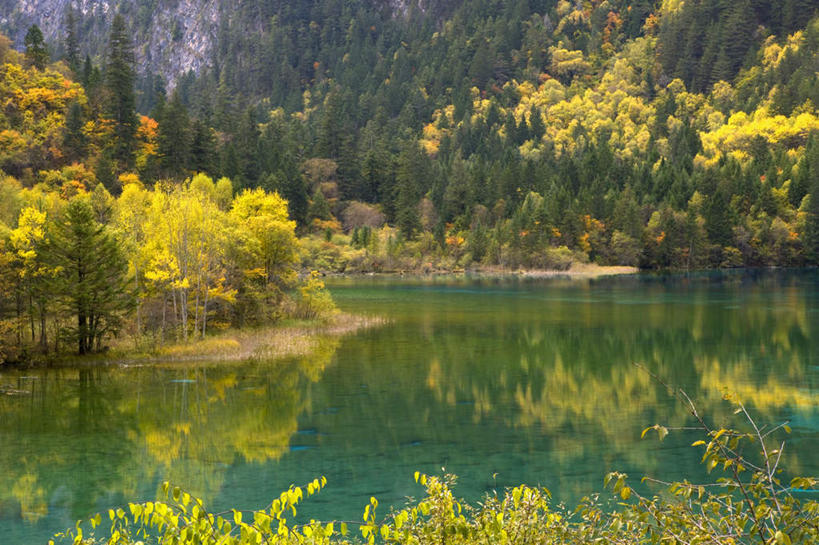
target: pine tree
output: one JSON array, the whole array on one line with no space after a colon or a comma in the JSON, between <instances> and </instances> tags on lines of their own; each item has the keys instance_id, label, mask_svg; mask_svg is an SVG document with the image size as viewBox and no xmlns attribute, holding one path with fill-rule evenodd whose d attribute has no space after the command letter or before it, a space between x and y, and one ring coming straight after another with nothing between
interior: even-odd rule
<instances>
[{"instance_id":1,"label":"pine tree","mask_svg":"<svg viewBox=\"0 0 819 545\"><path fill-rule=\"evenodd\" d=\"M74 11L70 5L66 10L65 19L65 58L70 68L75 74L79 74L81 66L80 61L79 43L77 33L77 23Z\"/></svg>"},{"instance_id":2,"label":"pine tree","mask_svg":"<svg viewBox=\"0 0 819 545\"><path fill-rule=\"evenodd\" d=\"M118 162L119 170L126 170L132 166L134 159L135 137L138 120L135 111L135 96L134 87L135 79L133 50L124 19L121 14L117 14L112 23L109 40L105 73L106 101L106 113L113 122L113 137L110 145L113 159Z\"/></svg>"},{"instance_id":3,"label":"pine tree","mask_svg":"<svg viewBox=\"0 0 819 545\"><path fill-rule=\"evenodd\" d=\"M86 55L82 68L82 70L80 82L87 91L88 91L92 81L94 68L91 59L89 55Z\"/></svg>"},{"instance_id":4,"label":"pine tree","mask_svg":"<svg viewBox=\"0 0 819 545\"><path fill-rule=\"evenodd\" d=\"M255 113L252 108L248 108L245 112L240 121L235 137L237 158L238 162L239 170L238 182L240 187L257 187L260 175L259 163L260 147L260 135L258 125L255 118Z\"/></svg>"},{"instance_id":5,"label":"pine tree","mask_svg":"<svg viewBox=\"0 0 819 545\"><path fill-rule=\"evenodd\" d=\"M729 246L733 238L728 213L728 204L725 196L723 190L717 190L714 195L710 198L704 210L705 222L705 227L710 241L721 246Z\"/></svg>"},{"instance_id":6,"label":"pine tree","mask_svg":"<svg viewBox=\"0 0 819 545\"><path fill-rule=\"evenodd\" d=\"M530 115L529 119L530 133L531 137L537 141L541 139L546 132L546 128L544 124L539 110L533 105L530 109Z\"/></svg>"},{"instance_id":7,"label":"pine tree","mask_svg":"<svg viewBox=\"0 0 819 545\"><path fill-rule=\"evenodd\" d=\"M69 108L66 117L63 135L63 144L66 156L69 161L77 161L84 155L87 143L87 139L83 131L83 114L81 105L75 100Z\"/></svg>"},{"instance_id":8,"label":"pine tree","mask_svg":"<svg viewBox=\"0 0 819 545\"><path fill-rule=\"evenodd\" d=\"M59 273L54 280L54 292L65 308L76 321L76 327L69 328L69 332L77 344L78 352L84 354L100 349L102 340L106 335L118 332L121 314L130 307L131 299L126 290L127 263L116 240L103 226L96 222L93 208L84 198L78 197L69 202L61 219L56 222L52 230L47 252L48 259Z\"/></svg>"},{"instance_id":9,"label":"pine tree","mask_svg":"<svg viewBox=\"0 0 819 545\"><path fill-rule=\"evenodd\" d=\"M808 263L814 265L819 265L819 176L815 176L811 185L811 190L809 196L808 204L806 208L806 220L804 238L804 249L805 257Z\"/></svg>"},{"instance_id":10,"label":"pine tree","mask_svg":"<svg viewBox=\"0 0 819 545\"><path fill-rule=\"evenodd\" d=\"M107 152L103 152L99 157L95 165L95 176L98 182L104 186L110 193L117 195L121 192L116 175L114 171L114 164Z\"/></svg>"},{"instance_id":11,"label":"pine tree","mask_svg":"<svg viewBox=\"0 0 819 545\"><path fill-rule=\"evenodd\" d=\"M396 222L404 238L409 240L413 239L422 226L418 212L418 205L420 198L420 181L428 179L429 175L424 155L417 143L412 141L407 144L399 157L396 175Z\"/></svg>"},{"instance_id":12,"label":"pine tree","mask_svg":"<svg viewBox=\"0 0 819 545\"><path fill-rule=\"evenodd\" d=\"M204 123L200 120L196 118L191 127L190 164L192 171L215 174L216 140L212 130Z\"/></svg>"},{"instance_id":13,"label":"pine tree","mask_svg":"<svg viewBox=\"0 0 819 545\"><path fill-rule=\"evenodd\" d=\"M48 63L49 57L44 41L43 35L39 27L35 24L29 28L24 39L25 51L25 56L28 63L38 69L43 70Z\"/></svg>"},{"instance_id":14,"label":"pine tree","mask_svg":"<svg viewBox=\"0 0 819 545\"><path fill-rule=\"evenodd\" d=\"M157 146L161 170L167 177L176 178L185 176L190 160L191 136L187 111L181 101L178 93L175 91L170 101L162 108L158 123Z\"/></svg>"}]
</instances>

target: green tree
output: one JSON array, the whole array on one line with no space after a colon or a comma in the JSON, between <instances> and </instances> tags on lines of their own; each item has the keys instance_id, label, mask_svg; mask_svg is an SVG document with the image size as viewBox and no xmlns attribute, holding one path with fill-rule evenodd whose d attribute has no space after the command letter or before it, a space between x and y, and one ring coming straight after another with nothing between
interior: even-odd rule
<instances>
[{"instance_id":1,"label":"green tree","mask_svg":"<svg viewBox=\"0 0 819 545\"><path fill-rule=\"evenodd\" d=\"M705 207L704 213L705 221L705 227L709 240L713 243L722 246L726 246L730 244L733 237L728 212L728 203L723 190L718 189L709 200Z\"/></svg>"},{"instance_id":2,"label":"green tree","mask_svg":"<svg viewBox=\"0 0 819 545\"><path fill-rule=\"evenodd\" d=\"M214 133L205 123L198 119L195 119L191 126L190 137L190 166L193 171L213 174L215 170L216 156L216 141Z\"/></svg>"},{"instance_id":3,"label":"green tree","mask_svg":"<svg viewBox=\"0 0 819 545\"><path fill-rule=\"evenodd\" d=\"M420 218L418 212L418 204L422 194L421 181L429 181L430 174L425 156L416 142L410 140L398 158L398 165L396 175L396 222L403 236L408 240L414 238L421 228Z\"/></svg>"},{"instance_id":4,"label":"green tree","mask_svg":"<svg viewBox=\"0 0 819 545\"><path fill-rule=\"evenodd\" d=\"M79 47L79 43L77 33L77 23L75 14L71 6L66 9L65 20L65 58L70 68L75 75L79 75L81 66Z\"/></svg>"},{"instance_id":5,"label":"green tree","mask_svg":"<svg viewBox=\"0 0 819 545\"><path fill-rule=\"evenodd\" d=\"M807 203L806 210L806 218L804 238L804 249L807 262L814 265L819 264L819 177L814 177Z\"/></svg>"},{"instance_id":6,"label":"green tree","mask_svg":"<svg viewBox=\"0 0 819 545\"><path fill-rule=\"evenodd\" d=\"M84 155L87 144L87 139L83 131L83 114L81 105L75 100L69 108L66 116L65 125L63 133L63 146L67 160L74 161L78 160Z\"/></svg>"},{"instance_id":7,"label":"green tree","mask_svg":"<svg viewBox=\"0 0 819 545\"><path fill-rule=\"evenodd\" d=\"M76 327L68 328L68 332L77 345L79 354L85 354L101 348L101 342L106 335L118 332L121 316L131 305L131 298L126 289L126 278L127 264L118 242L106 229L95 220L93 207L82 197L77 197L68 203L62 216L54 223L47 249L47 257L57 272L53 282L53 292L76 321Z\"/></svg>"},{"instance_id":8,"label":"green tree","mask_svg":"<svg viewBox=\"0 0 819 545\"><path fill-rule=\"evenodd\" d=\"M105 71L106 113L113 122L113 137L110 144L113 157L118 163L120 170L127 170L134 163L135 137L138 122L135 110L135 96L134 87L135 79L133 50L124 18L118 13L112 23L109 39Z\"/></svg>"},{"instance_id":9,"label":"green tree","mask_svg":"<svg viewBox=\"0 0 819 545\"><path fill-rule=\"evenodd\" d=\"M24 39L25 51L25 56L28 63L40 70L43 70L48 62L49 56L44 41L43 35L39 27L35 24L29 28Z\"/></svg>"},{"instance_id":10,"label":"green tree","mask_svg":"<svg viewBox=\"0 0 819 545\"><path fill-rule=\"evenodd\" d=\"M170 101L162 107L158 127L157 143L160 165L163 173L167 176L174 178L184 177L187 167L190 163L191 149L191 135L190 124L187 111L180 98L179 93L175 91Z\"/></svg>"}]
</instances>

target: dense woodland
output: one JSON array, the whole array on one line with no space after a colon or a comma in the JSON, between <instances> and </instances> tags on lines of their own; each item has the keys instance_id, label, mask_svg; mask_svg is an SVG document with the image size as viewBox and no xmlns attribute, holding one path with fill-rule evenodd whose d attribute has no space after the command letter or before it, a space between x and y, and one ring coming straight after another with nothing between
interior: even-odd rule
<instances>
[{"instance_id":1,"label":"dense woodland","mask_svg":"<svg viewBox=\"0 0 819 545\"><path fill-rule=\"evenodd\" d=\"M292 299L298 268L332 271L453 270L472 268L568 268L574 261L661 268L813 265L819 263L819 172L819 23L816 0L527 1L469 0L426 5L336 1L276 2L241 2L222 23L211 67L166 82L162 75L135 72L133 36L144 19L132 13L116 15L105 38L84 35L81 15L68 9L60 43L46 43L36 25L27 30L23 52L0 38L0 303L5 352L59 349L67 343L83 352L101 349L105 336L125 330L154 339L204 337L209 327L265 322L290 312L311 316L310 292L321 292L315 277Z\"/></svg>"}]
</instances>

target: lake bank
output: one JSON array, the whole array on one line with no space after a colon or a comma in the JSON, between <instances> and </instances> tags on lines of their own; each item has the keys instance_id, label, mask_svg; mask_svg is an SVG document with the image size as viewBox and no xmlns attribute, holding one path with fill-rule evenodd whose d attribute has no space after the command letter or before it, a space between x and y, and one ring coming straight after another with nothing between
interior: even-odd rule
<instances>
[{"instance_id":1,"label":"lake bank","mask_svg":"<svg viewBox=\"0 0 819 545\"><path fill-rule=\"evenodd\" d=\"M66 355L46 361L37 360L21 365L9 365L8 368L70 367L85 366L136 366L148 364L183 364L204 361L237 362L255 358L274 359L311 355L322 339L341 337L365 329L381 325L387 321L379 317L353 315L340 313L325 320L287 320L281 323L267 326L241 329L232 328L209 336L204 339L190 340L186 342L172 342L152 348L133 347L133 341L124 339L117 341L107 352L82 356L76 355Z\"/></svg>"},{"instance_id":2,"label":"lake bank","mask_svg":"<svg viewBox=\"0 0 819 545\"><path fill-rule=\"evenodd\" d=\"M495 278L556 278L589 279L612 276L635 274L640 272L640 268L628 266L607 266L590 263L574 263L567 269L543 269L507 268L495 266L461 269L446 269L426 268L401 270L340 272L322 271L325 276L337 278L356 278L377 276L388 278L392 277L397 278L405 276L431 277L464 276Z\"/></svg>"}]
</instances>

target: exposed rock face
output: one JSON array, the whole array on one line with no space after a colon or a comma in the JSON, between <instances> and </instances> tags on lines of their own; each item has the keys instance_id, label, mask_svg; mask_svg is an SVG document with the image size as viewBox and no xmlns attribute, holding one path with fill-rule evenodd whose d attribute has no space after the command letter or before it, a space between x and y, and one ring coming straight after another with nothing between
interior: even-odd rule
<instances>
[{"instance_id":1,"label":"exposed rock face","mask_svg":"<svg viewBox=\"0 0 819 545\"><path fill-rule=\"evenodd\" d=\"M198 72L213 61L219 42L220 32L234 23L234 15L240 10L244 10L245 16L239 26L247 27L238 31L249 35L259 34L270 20L247 20L247 14L255 11L251 3L259 1L242 2L238 0L0 0L0 31L13 39L18 48L22 47L25 34L31 24L39 25L54 55L59 56L62 52L65 30L65 17L69 7L75 12L82 55L88 54L99 63L104 53L110 24L116 12L122 13L131 27L138 72L161 74L172 88L176 79L189 71ZM414 9L427 14L456 5L459 0L351 0L357 2L386 6L395 17L406 17ZM297 3L304 0L280 0L282 4Z\"/></svg>"},{"instance_id":2,"label":"exposed rock face","mask_svg":"<svg viewBox=\"0 0 819 545\"><path fill-rule=\"evenodd\" d=\"M138 71L142 73L149 71L162 74L171 82L179 76L191 70L196 72L210 61L223 11L223 0L0 0L0 30L8 35L21 47L26 30L32 24L38 24L53 51L59 52L63 42L65 14L70 6L75 12L83 55L99 56L104 49L110 23L116 11L121 11L132 29Z\"/></svg>"}]
</instances>

